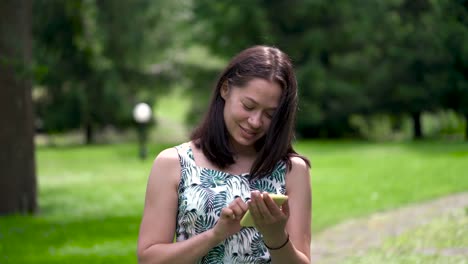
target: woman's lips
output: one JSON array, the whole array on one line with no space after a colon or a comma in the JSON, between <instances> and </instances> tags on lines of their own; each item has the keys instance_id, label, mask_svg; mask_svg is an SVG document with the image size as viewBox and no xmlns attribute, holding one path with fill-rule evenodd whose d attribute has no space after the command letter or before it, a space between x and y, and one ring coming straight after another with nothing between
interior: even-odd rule
<instances>
[{"instance_id":1,"label":"woman's lips","mask_svg":"<svg viewBox=\"0 0 468 264\"><path fill-rule=\"evenodd\" d=\"M246 129L241 126L240 126L242 133L243 131L244 136L248 138L252 138L256 136L257 132L254 132L250 130Z\"/></svg>"}]
</instances>

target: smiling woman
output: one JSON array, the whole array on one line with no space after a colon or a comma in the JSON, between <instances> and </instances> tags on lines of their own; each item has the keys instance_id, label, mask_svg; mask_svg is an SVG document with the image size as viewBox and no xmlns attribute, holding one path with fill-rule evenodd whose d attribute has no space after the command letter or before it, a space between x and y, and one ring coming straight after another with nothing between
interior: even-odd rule
<instances>
[{"instance_id":1,"label":"smiling woman","mask_svg":"<svg viewBox=\"0 0 468 264\"><path fill-rule=\"evenodd\" d=\"M245 87L237 88L231 87L227 84L222 87L221 91L221 95L225 102L224 113L224 118L228 132L232 140L233 147L238 151L242 151L243 147L247 147L247 151L254 149L248 148L265 135L269 128L273 114L277 107L281 94L281 88L277 83L258 78L255 78L248 82Z\"/></svg>"},{"instance_id":2,"label":"smiling woman","mask_svg":"<svg viewBox=\"0 0 468 264\"><path fill-rule=\"evenodd\" d=\"M297 104L297 86L292 64L287 55L275 47L255 46L241 52L234 57L219 77L206 116L191 136L191 141L163 151L156 157L148 181L145 206L139 234L138 255L140 263L191 263L195 261L201 263L310 263L311 203L310 164L307 158L298 154L292 147L292 142ZM248 209L255 226L241 227L240 222ZM279 206L271 198L278 194L287 195L287 202Z\"/></svg>"}]
</instances>

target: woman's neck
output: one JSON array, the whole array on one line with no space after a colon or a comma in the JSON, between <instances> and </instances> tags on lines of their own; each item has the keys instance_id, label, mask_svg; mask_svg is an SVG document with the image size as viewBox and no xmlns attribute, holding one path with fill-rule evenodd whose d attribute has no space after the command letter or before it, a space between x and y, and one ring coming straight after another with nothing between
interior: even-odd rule
<instances>
[{"instance_id":1,"label":"woman's neck","mask_svg":"<svg viewBox=\"0 0 468 264\"><path fill-rule=\"evenodd\" d=\"M231 150L233 154L235 160L238 159L246 159L244 158L251 159L255 159L256 155L257 155L257 151L253 145L251 146L245 146L241 145L231 142Z\"/></svg>"}]
</instances>

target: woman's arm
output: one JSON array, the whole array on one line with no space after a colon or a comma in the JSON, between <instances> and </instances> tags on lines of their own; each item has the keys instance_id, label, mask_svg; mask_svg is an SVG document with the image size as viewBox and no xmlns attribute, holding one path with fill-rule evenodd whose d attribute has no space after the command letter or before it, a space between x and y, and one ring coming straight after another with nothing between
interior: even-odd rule
<instances>
[{"instance_id":1,"label":"woman's arm","mask_svg":"<svg viewBox=\"0 0 468 264\"><path fill-rule=\"evenodd\" d=\"M295 157L292 160L292 168L286 177L286 186L288 198L289 219L286 225L286 231L289 236L290 243L278 250L270 250L273 263L310 263L311 222L311 203L312 199L309 167L301 158ZM278 245L272 245L266 244L270 246L280 246ZM282 241L274 241L277 243Z\"/></svg>"},{"instance_id":2,"label":"woman's arm","mask_svg":"<svg viewBox=\"0 0 468 264\"><path fill-rule=\"evenodd\" d=\"M140 264L155 263L191 263L195 262L208 253L213 248L229 236L239 231L240 227L239 222L241 217L247 208L240 199L234 201L227 207L222 209L220 219L214 228L184 241L175 243L173 242L175 233L178 207L178 186L180 179L181 169L176 149L167 149L160 153L153 163L147 186L145 205L139 233L138 244L138 261Z\"/></svg>"},{"instance_id":3,"label":"woman's arm","mask_svg":"<svg viewBox=\"0 0 468 264\"><path fill-rule=\"evenodd\" d=\"M220 242L214 235L213 232L207 232L180 243L173 243L175 233L177 212L178 208L178 195L177 190L180 177L181 169L176 148L164 150L158 155L153 164L148 181L143 215L140 228L138 243L138 262L142 264L145 263L190 263L200 258Z\"/></svg>"},{"instance_id":4,"label":"woman's arm","mask_svg":"<svg viewBox=\"0 0 468 264\"><path fill-rule=\"evenodd\" d=\"M286 176L286 188L288 197L288 201L282 206L281 210L268 195L261 196L259 192L252 192L252 198L249 206L257 228L262 234L265 245L270 248L269 250L273 263L310 263L311 216L311 192L309 168L303 160L296 157L292 159L292 168Z\"/></svg>"}]
</instances>

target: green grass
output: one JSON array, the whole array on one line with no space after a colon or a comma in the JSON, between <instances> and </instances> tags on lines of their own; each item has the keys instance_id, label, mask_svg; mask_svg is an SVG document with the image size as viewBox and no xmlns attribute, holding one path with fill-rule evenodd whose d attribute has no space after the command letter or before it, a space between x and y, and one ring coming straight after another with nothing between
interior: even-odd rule
<instances>
[{"instance_id":1,"label":"green grass","mask_svg":"<svg viewBox=\"0 0 468 264\"><path fill-rule=\"evenodd\" d=\"M402 264L418 264L416 263L439 264L455 263L457 264L468 263L468 259L466 257L468 253L468 215L462 211L457 214L442 217L428 224L409 231L395 238L388 239L382 247L374 249L361 256L354 256L348 259L345 264L355 264L379 263Z\"/></svg>"},{"instance_id":2,"label":"green grass","mask_svg":"<svg viewBox=\"0 0 468 264\"><path fill-rule=\"evenodd\" d=\"M386 143L377 144L358 142L302 142L297 147L298 151L307 155L312 160L313 216L313 229L317 231L343 220L397 207L407 204L427 200L450 193L468 191L468 143L442 142Z\"/></svg>"},{"instance_id":3,"label":"green grass","mask_svg":"<svg viewBox=\"0 0 468 264\"><path fill-rule=\"evenodd\" d=\"M0 263L136 263L136 243L139 224L143 207L145 187L152 160L141 161L137 159L138 150L134 144L63 147L54 148L38 147L37 154L40 213L35 216L9 216L0 218ZM297 144L297 150L310 158L313 164L312 175L313 197L313 228L315 232L344 220L452 193L468 190L468 144L449 142L394 143L376 144L357 142L326 142L304 141ZM148 152L155 154L168 145L152 145Z\"/></svg>"},{"instance_id":4,"label":"green grass","mask_svg":"<svg viewBox=\"0 0 468 264\"><path fill-rule=\"evenodd\" d=\"M143 205L146 180L153 160L140 161L137 157L138 149L133 145L109 146L44 148L39 148L37 152L40 213L36 216L20 216L4 217L0 219L0 263L135 263L136 241ZM150 152L155 153L168 146L151 146Z\"/></svg>"}]
</instances>

